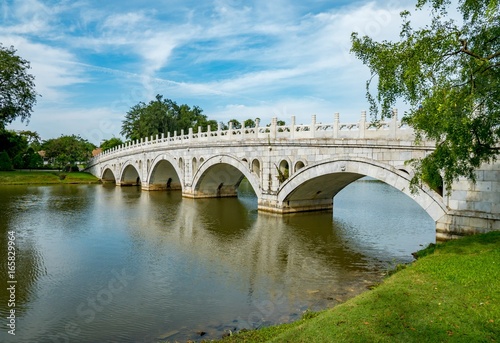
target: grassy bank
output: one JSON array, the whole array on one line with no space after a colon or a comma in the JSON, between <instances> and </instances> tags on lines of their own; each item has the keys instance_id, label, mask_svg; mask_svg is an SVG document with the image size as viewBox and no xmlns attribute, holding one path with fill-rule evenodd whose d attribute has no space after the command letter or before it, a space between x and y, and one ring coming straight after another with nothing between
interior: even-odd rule
<instances>
[{"instance_id":1,"label":"grassy bank","mask_svg":"<svg viewBox=\"0 0 500 343\"><path fill-rule=\"evenodd\" d=\"M293 323L242 333L226 338L221 342L432 342L500 342L500 232L493 232L488 234L469 237L431 247L419 252L419 259L415 262L391 276L376 288L331 309L315 314L306 314L303 319Z\"/></svg>"},{"instance_id":2,"label":"grassy bank","mask_svg":"<svg viewBox=\"0 0 500 343\"><path fill-rule=\"evenodd\" d=\"M99 180L94 176L88 173L80 172L67 172L69 173L53 171L10 171L6 172L2 171L0 174L0 185L36 185L59 184L88 184L99 183Z\"/></svg>"}]
</instances>

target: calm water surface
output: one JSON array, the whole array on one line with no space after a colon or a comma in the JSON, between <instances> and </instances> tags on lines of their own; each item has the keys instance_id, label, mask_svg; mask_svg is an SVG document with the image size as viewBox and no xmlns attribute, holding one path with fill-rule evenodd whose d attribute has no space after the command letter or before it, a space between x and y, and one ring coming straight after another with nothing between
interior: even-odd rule
<instances>
[{"instance_id":1,"label":"calm water surface","mask_svg":"<svg viewBox=\"0 0 500 343\"><path fill-rule=\"evenodd\" d=\"M306 309L317 310L332 306L357 294L382 278L381 274L393 264L412 261L411 253L435 240L434 225L429 216L408 197L384 183L361 180L344 189L334 200L334 213L310 213L281 216L257 213L257 200L247 185L242 184L239 198L195 200L182 198L179 192L142 192L135 187L125 188L94 185L40 186L0 186L0 240L1 262L0 312L2 320L0 342L155 342L200 339L199 332L205 332L204 339L217 338L229 330L258 327L298 319ZM8 231L15 231L17 248L16 265L16 337L8 335L6 327L8 314L7 253Z\"/></svg>"}]
</instances>

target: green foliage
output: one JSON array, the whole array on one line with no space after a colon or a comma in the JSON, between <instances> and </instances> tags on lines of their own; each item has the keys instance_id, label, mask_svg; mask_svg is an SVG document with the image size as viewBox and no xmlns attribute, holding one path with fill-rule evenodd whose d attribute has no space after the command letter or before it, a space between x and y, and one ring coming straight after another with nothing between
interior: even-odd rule
<instances>
[{"instance_id":1,"label":"green foliage","mask_svg":"<svg viewBox=\"0 0 500 343\"><path fill-rule=\"evenodd\" d=\"M86 162L92 155L92 150L95 149L95 146L79 136L73 135L69 136L62 136L58 138L46 140L41 144L46 153L46 157L52 160L52 163L56 165L59 169L63 169L66 165L73 165L79 162Z\"/></svg>"},{"instance_id":2,"label":"green foliage","mask_svg":"<svg viewBox=\"0 0 500 343\"><path fill-rule=\"evenodd\" d=\"M141 102L133 107L128 111L122 124L121 134L130 140L134 140L146 137L170 133L173 134L175 130L179 135L182 129L186 134L191 127L196 131L200 125L205 132L210 125L212 131L217 129L217 122L212 120L208 120L206 116L202 114L202 109L196 106L192 108L187 105L178 105L173 101L169 99L163 99L163 96L158 94L155 99L148 104Z\"/></svg>"},{"instance_id":3,"label":"green foliage","mask_svg":"<svg viewBox=\"0 0 500 343\"><path fill-rule=\"evenodd\" d=\"M8 154L4 151L3 151L1 152L0 153L0 171L8 171L13 170L13 168L12 163Z\"/></svg>"},{"instance_id":4,"label":"green foliage","mask_svg":"<svg viewBox=\"0 0 500 343\"><path fill-rule=\"evenodd\" d=\"M280 168L275 164L275 166L277 170L278 175L277 176L278 180L280 184L286 181L289 177L289 169L287 168L283 168L283 170Z\"/></svg>"},{"instance_id":5,"label":"green foliage","mask_svg":"<svg viewBox=\"0 0 500 343\"><path fill-rule=\"evenodd\" d=\"M119 146L123 144L123 141L119 138L114 137L107 140L105 140L101 143L100 147L102 150L103 151L114 148L114 147Z\"/></svg>"},{"instance_id":6,"label":"green foliage","mask_svg":"<svg viewBox=\"0 0 500 343\"><path fill-rule=\"evenodd\" d=\"M37 94L35 90L34 77L26 71L31 68L29 62L16 55L16 50L12 47L8 48L4 47L0 43L0 129L5 128L6 124L10 123L18 117L23 121L29 119L33 107L36 103Z\"/></svg>"},{"instance_id":7,"label":"green foliage","mask_svg":"<svg viewBox=\"0 0 500 343\"><path fill-rule=\"evenodd\" d=\"M17 156L24 153L28 148L28 142L25 137L16 133L15 131L6 130L0 128L0 145L3 150L7 152L11 160L12 160Z\"/></svg>"},{"instance_id":8,"label":"green foliage","mask_svg":"<svg viewBox=\"0 0 500 343\"><path fill-rule=\"evenodd\" d=\"M43 158L36 152L30 147L24 152L19 154L14 158L13 163L14 167L18 169L35 169L43 167Z\"/></svg>"},{"instance_id":9,"label":"green foliage","mask_svg":"<svg viewBox=\"0 0 500 343\"><path fill-rule=\"evenodd\" d=\"M256 126L256 122L254 120L250 119L246 119L243 124L245 128L254 128Z\"/></svg>"},{"instance_id":10,"label":"green foliage","mask_svg":"<svg viewBox=\"0 0 500 343\"><path fill-rule=\"evenodd\" d=\"M17 132L0 129L0 146L2 146L12 162L13 167L19 169L35 169L43 166L43 159L38 153L40 144L39 143L39 136L36 132L28 131L23 131Z\"/></svg>"},{"instance_id":11,"label":"green foliage","mask_svg":"<svg viewBox=\"0 0 500 343\"><path fill-rule=\"evenodd\" d=\"M228 127L231 123L232 124L232 128L235 129L241 129L242 125L241 124L238 120L234 119L232 119L228 121Z\"/></svg>"},{"instance_id":12,"label":"green foliage","mask_svg":"<svg viewBox=\"0 0 500 343\"><path fill-rule=\"evenodd\" d=\"M366 36L360 38L356 32L352 34L352 52L370 68L372 76L367 82L367 97L374 120L391 116L391 108L400 97L411 107L404 115L403 120L415 129L418 141L424 138L436 141L436 150L423 159L411 161L416 171L412 186L425 178L432 183L436 181L436 175L441 175L447 190L451 190L451 183L461 175L475 181L474 170L483 163L496 161L499 152L500 124L500 24L500 10L497 0L459 1L459 10L463 18L463 23L458 23L447 17L447 8L451 2L443 0L418 0L417 10L423 10L430 4L431 24L415 31L411 26L410 11L405 11L401 14L404 21L398 42L377 42ZM372 95L371 82L377 80L377 96Z\"/></svg>"}]
</instances>

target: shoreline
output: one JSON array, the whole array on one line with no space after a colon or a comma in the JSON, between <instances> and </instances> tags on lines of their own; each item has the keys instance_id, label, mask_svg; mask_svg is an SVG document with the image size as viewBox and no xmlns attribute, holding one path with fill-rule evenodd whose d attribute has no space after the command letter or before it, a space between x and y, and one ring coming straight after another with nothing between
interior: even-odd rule
<instances>
[{"instance_id":1,"label":"shoreline","mask_svg":"<svg viewBox=\"0 0 500 343\"><path fill-rule=\"evenodd\" d=\"M500 273L500 231L493 231L488 233L471 236L430 246L416 253L417 260L408 264L398 265L375 287L331 308L316 312L304 313L301 318L294 322L234 333L216 341L201 340L200 342L354 342L358 341L397 342L496 341L500 334Z\"/></svg>"},{"instance_id":2,"label":"shoreline","mask_svg":"<svg viewBox=\"0 0 500 343\"><path fill-rule=\"evenodd\" d=\"M47 185L70 184L101 184L101 181L96 177L91 174L84 172L61 172L54 170L43 170L21 171L17 170L15 171L0 171L0 186L11 186L28 185L32 186L41 185L39 186Z\"/></svg>"}]
</instances>

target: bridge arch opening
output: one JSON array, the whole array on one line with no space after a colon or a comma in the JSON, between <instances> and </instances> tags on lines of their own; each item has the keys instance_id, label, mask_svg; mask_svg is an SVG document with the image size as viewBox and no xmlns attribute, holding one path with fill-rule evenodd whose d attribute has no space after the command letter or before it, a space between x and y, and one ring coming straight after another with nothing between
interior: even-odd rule
<instances>
[{"instance_id":1,"label":"bridge arch opening","mask_svg":"<svg viewBox=\"0 0 500 343\"><path fill-rule=\"evenodd\" d=\"M102 175L101 180L104 183L116 183L116 178L114 174L110 168L105 168L105 169Z\"/></svg>"},{"instance_id":2,"label":"bridge arch opening","mask_svg":"<svg viewBox=\"0 0 500 343\"><path fill-rule=\"evenodd\" d=\"M280 182L281 183L285 182L289 177L290 175L289 168L290 170L288 161L284 159L284 160L281 161L278 168L278 178Z\"/></svg>"},{"instance_id":3,"label":"bridge arch opening","mask_svg":"<svg viewBox=\"0 0 500 343\"><path fill-rule=\"evenodd\" d=\"M365 176L380 180L406 194L419 204L435 222L446 214L446 207L441 196L427 187L421 188L417 194L412 194L409 188L410 176L390 166L373 161L365 160L342 159L322 162L304 168L299 171L283 184L278 195L278 201L282 206L281 213L288 213L332 209L335 195L351 183Z\"/></svg>"},{"instance_id":4,"label":"bridge arch opening","mask_svg":"<svg viewBox=\"0 0 500 343\"><path fill-rule=\"evenodd\" d=\"M125 168L122 173L120 184L122 186L129 186L140 185L141 183L141 179L139 173L135 167L131 164L130 164L125 167Z\"/></svg>"},{"instance_id":5,"label":"bridge arch opening","mask_svg":"<svg viewBox=\"0 0 500 343\"><path fill-rule=\"evenodd\" d=\"M246 178L256 195L260 194L260 188L257 176L249 170L247 163L230 156L216 156L207 160L196 173L193 180L193 193L185 196L192 196L196 198L213 197L236 197L238 188L243 179Z\"/></svg>"},{"instance_id":6,"label":"bridge arch opening","mask_svg":"<svg viewBox=\"0 0 500 343\"><path fill-rule=\"evenodd\" d=\"M197 170L198 166L197 160L196 157L193 157L192 162L192 169L193 173Z\"/></svg>"},{"instance_id":7,"label":"bridge arch opening","mask_svg":"<svg viewBox=\"0 0 500 343\"><path fill-rule=\"evenodd\" d=\"M153 166L149 180L149 190L182 190L182 184L178 173L173 164L169 161L165 159L160 159Z\"/></svg>"},{"instance_id":8,"label":"bridge arch opening","mask_svg":"<svg viewBox=\"0 0 500 343\"><path fill-rule=\"evenodd\" d=\"M295 164L294 169L294 173L299 171L301 169L305 167L305 166L304 162L300 161L297 161Z\"/></svg>"},{"instance_id":9,"label":"bridge arch opening","mask_svg":"<svg viewBox=\"0 0 500 343\"><path fill-rule=\"evenodd\" d=\"M260 161L258 159L254 159L252 162L252 172L254 173L260 178L261 171L260 170Z\"/></svg>"}]
</instances>

